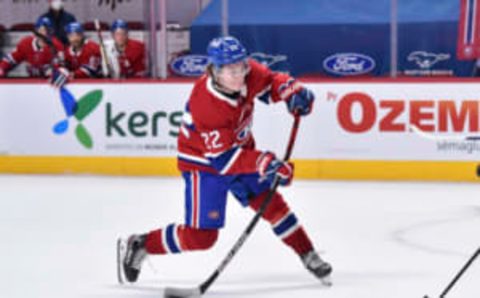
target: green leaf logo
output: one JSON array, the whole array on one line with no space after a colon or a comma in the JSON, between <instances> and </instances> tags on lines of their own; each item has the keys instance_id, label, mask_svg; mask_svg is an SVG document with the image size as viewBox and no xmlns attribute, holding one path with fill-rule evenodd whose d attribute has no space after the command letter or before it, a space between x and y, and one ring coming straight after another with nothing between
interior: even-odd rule
<instances>
[{"instance_id":1,"label":"green leaf logo","mask_svg":"<svg viewBox=\"0 0 480 298\"><path fill-rule=\"evenodd\" d=\"M86 128L84 127L82 123L79 123L76 128L75 133L79 142L86 148L90 149L93 148L93 141L90 134Z\"/></svg>"},{"instance_id":2,"label":"green leaf logo","mask_svg":"<svg viewBox=\"0 0 480 298\"><path fill-rule=\"evenodd\" d=\"M100 90L95 90L88 93L79 99L77 103L77 110L75 114L75 117L79 122L86 118L98 105L101 101L103 94L104 93Z\"/></svg>"},{"instance_id":3,"label":"green leaf logo","mask_svg":"<svg viewBox=\"0 0 480 298\"><path fill-rule=\"evenodd\" d=\"M103 90L94 90L84 95L76 102L74 95L63 86L60 90L60 96L64 109L65 109L67 118L56 123L53 128L54 133L58 135L66 133L68 130L68 126L69 119L73 116L77 119L78 123L75 130L75 135L80 144L84 146L87 149L93 149L94 143L90 133L82 123L98 106L102 100L103 94Z\"/></svg>"}]
</instances>

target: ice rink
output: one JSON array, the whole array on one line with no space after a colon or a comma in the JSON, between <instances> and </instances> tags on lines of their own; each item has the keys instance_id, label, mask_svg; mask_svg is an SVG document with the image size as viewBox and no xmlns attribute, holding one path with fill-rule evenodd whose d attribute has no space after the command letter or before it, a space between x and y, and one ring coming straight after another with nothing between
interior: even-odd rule
<instances>
[{"instance_id":1,"label":"ice rink","mask_svg":"<svg viewBox=\"0 0 480 298\"><path fill-rule=\"evenodd\" d=\"M291 187L281 190L327 261L334 266L333 287L323 288L302 266L298 258L275 237L267 224L261 223L242 249L205 297L314 298L421 298L426 294L436 297L480 244L480 184L338 182L296 181ZM0 254L2 267L0 271L0 296L8 298L33 297L65 298L82 297L162 297L164 286L196 286L214 270L254 214L249 210L241 208L235 200L229 200L227 226L222 232L216 246L211 251L149 258L136 285L121 286L116 283L115 242L118 236L136 232L143 232L183 219L183 184L179 178L136 178L76 176L0 176ZM472 267L447 297L469 298L480 297L480 259Z\"/></svg>"}]
</instances>

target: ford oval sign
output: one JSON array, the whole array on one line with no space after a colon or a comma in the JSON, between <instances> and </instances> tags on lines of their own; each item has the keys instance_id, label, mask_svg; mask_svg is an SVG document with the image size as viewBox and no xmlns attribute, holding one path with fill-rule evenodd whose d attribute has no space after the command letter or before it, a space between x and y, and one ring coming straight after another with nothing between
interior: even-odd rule
<instances>
[{"instance_id":1,"label":"ford oval sign","mask_svg":"<svg viewBox=\"0 0 480 298\"><path fill-rule=\"evenodd\" d=\"M205 71L208 64L208 57L201 55L187 55L181 56L173 60L170 64L171 69L177 74L183 76L187 76L192 77L201 76Z\"/></svg>"},{"instance_id":2,"label":"ford oval sign","mask_svg":"<svg viewBox=\"0 0 480 298\"><path fill-rule=\"evenodd\" d=\"M345 76L349 76L365 74L371 72L375 67L375 63L374 59L366 55L355 53L340 53L327 57L324 61L323 66L326 71L338 75Z\"/></svg>"}]
</instances>

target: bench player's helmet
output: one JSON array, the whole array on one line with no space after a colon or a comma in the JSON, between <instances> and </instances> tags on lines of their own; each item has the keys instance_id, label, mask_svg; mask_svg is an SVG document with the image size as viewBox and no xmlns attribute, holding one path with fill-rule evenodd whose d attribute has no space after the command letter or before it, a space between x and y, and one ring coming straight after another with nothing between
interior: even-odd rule
<instances>
[{"instance_id":1,"label":"bench player's helmet","mask_svg":"<svg viewBox=\"0 0 480 298\"><path fill-rule=\"evenodd\" d=\"M53 25L50 19L46 17L41 17L37 19L37 20L34 27L37 32L38 32L38 30L44 27L45 27L47 31L49 34L52 33L53 29Z\"/></svg>"},{"instance_id":2,"label":"bench player's helmet","mask_svg":"<svg viewBox=\"0 0 480 298\"><path fill-rule=\"evenodd\" d=\"M247 57L247 51L245 47L241 44L239 40L234 37L230 36L226 36L213 39L209 44L207 48L207 54L209 59L209 63L216 67L214 68L219 68L225 65L239 63L237 62L245 61Z\"/></svg>"},{"instance_id":3,"label":"bench player's helmet","mask_svg":"<svg viewBox=\"0 0 480 298\"><path fill-rule=\"evenodd\" d=\"M111 26L111 32L115 32L117 30L121 29L127 31L128 31L128 26L127 22L121 19L115 19Z\"/></svg>"},{"instance_id":4,"label":"bench player's helmet","mask_svg":"<svg viewBox=\"0 0 480 298\"><path fill-rule=\"evenodd\" d=\"M65 28L65 32L68 34L74 33L83 34L84 30L82 25L78 22L70 22Z\"/></svg>"}]
</instances>

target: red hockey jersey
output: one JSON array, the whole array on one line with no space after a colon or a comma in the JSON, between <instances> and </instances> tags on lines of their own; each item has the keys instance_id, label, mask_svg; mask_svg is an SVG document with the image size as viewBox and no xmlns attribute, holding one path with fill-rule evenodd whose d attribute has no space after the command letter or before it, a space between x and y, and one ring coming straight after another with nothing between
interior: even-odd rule
<instances>
[{"instance_id":1,"label":"red hockey jersey","mask_svg":"<svg viewBox=\"0 0 480 298\"><path fill-rule=\"evenodd\" d=\"M262 153L255 149L255 143L251 131L254 107L256 98L266 103L277 102L285 99L292 92L292 88L300 88L298 83L290 84L293 79L287 74L273 72L265 66L251 59L248 62L250 66L250 71L246 78L246 86L237 99L233 99L217 91L213 85L212 78L207 75L202 76L195 84L186 106L183 121L178 139L178 168L182 171L199 170L223 174L244 174L257 172L257 160Z\"/></svg>"},{"instance_id":2,"label":"red hockey jersey","mask_svg":"<svg viewBox=\"0 0 480 298\"><path fill-rule=\"evenodd\" d=\"M75 51L71 45L65 52L65 65L67 69L72 73L73 78L82 78L97 77L100 73L101 61L101 57L99 45L94 42L86 39L82 47L79 51Z\"/></svg>"},{"instance_id":3,"label":"red hockey jersey","mask_svg":"<svg viewBox=\"0 0 480 298\"><path fill-rule=\"evenodd\" d=\"M14 51L4 57L0 63L0 68L6 73L22 62L27 62L27 71L31 77L47 77L53 63L55 65L60 64L63 59L64 52L63 51L64 47L62 43L55 38L52 38L53 44L57 52L55 57L55 54L49 46L40 47L38 38L32 35L26 37L21 40Z\"/></svg>"},{"instance_id":4,"label":"red hockey jersey","mask_svg":"<svg viewBox=\"0 0 480 298\"><path fill-rule=\"evenodd\" d=\"M460 7L460 18L458 24L457 51L457 58L460 60L472 60L480 58L480 38L478 33L480 29L480 8L476 0L461 0Z\"/></svg>"},{"instance_id":5,"label":"red hockey jersey","mask_svg":"<svg viewBox=\"0 0 480 298\"><path fill-rule=\"evenodd\" d=\"M141 42L136 40L128 39L124 52L120 52L118 55L118 61L120 69L120 77L126 78L131 77L142 77L146 76L145 55L145 45Z\"/></svg>"}]
</instances>

